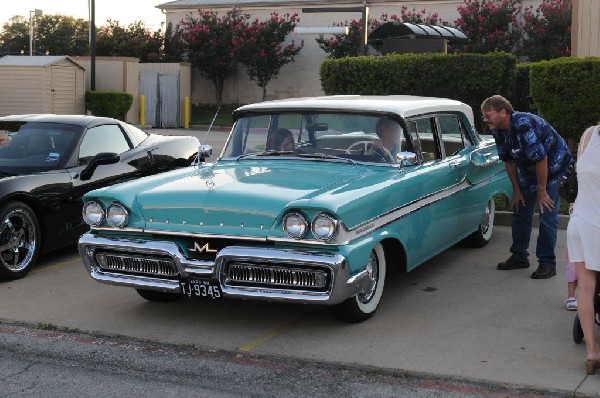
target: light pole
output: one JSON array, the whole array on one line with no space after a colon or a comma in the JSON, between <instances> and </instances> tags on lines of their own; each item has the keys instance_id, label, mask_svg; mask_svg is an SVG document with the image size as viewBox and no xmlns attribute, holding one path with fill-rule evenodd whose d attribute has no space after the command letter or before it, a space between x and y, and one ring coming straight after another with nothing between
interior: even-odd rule
<instances>
[{"instance_id":1,"label":"light pole","mask_svg":"<svg viewBox=\"0 0 600 398\"><path fill-rule=\"evenodd\" d=\"M29 35L29 55L32 56L33 54L33 48L34 42L33 38L34 34L34 15L35 17L42 16L44 12L40 9L36 9L34 10L30 10L29 15L29 26L30 30Z\"/></svg>"}]
</instances>

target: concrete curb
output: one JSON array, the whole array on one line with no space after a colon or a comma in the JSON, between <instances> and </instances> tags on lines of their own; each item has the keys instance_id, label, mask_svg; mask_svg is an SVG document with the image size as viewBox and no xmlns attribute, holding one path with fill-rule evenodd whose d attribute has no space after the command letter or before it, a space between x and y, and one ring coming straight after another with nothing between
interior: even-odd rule
<instances>
[{"instance_id":1,"label":"concrete curb","mask_svg":"<svg viewBox=\"0 0 600 398\"><path fill-rule=\"evenodd\" d=\"M494 224L496 225L511 226L511 216L512 212L506 211L496 211L494 220ZM570 216L566 215L559 215L559 224L558 229L566 229L570 218ZM539 217L537 213L534 216L533 226L536 228L539 227Z\"/></svg>"}]
</instances>

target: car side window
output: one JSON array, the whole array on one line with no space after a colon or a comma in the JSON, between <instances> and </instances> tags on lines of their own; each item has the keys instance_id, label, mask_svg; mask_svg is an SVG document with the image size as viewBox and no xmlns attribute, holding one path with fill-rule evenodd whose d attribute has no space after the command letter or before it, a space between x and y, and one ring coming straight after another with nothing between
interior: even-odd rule
<instances>
[{"instance_id":1,"label":"car side window","mask_svg":"<svg viewBox=\"0 0 600 398\"><path fill-rule=\"evenodd\" d=\"M456 154L470 144L467 140L464 127L456 115L440 115L438 118L438 123L440 134L444 148L445 156L451 156Z\"/></svg>"},{"instance_id":2,"label":"car side window","mask_svg":"<svg viewBox=\"0 0 600 398\"><path fill-rule=\"evenodd\" d=\"M88 160L100 153L105 152L122 153L130 149L131 145L118 125L101 125L88 130L85 135L80 146L79 155L79 164L87 164Z\"/></svg>"},{"instance_id":3,"label":"car side window","mask_svg":"<svg viewBox=\"0 0 600 398\"><path fill-rule=\"evenodd\" d=\"M439 148L435 134L434 126L435 120L433 117L423 117L410 121L407 125L409 133L413 135L413 141L417 147L417 151L420 149L423 162L428 162L441 158ZM414 138L415 133L417 135L417 139Z\"/></svg>"}]
</instances>

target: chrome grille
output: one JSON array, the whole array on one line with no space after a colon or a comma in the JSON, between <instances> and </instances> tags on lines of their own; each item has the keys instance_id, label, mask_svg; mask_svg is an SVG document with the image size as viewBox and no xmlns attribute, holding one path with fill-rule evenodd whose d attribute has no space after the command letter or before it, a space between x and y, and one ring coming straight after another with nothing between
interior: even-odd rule
<instances>
[{"instance_id":1,"label":"chrome grille","mask_svg":"<svg viewBox=\"0 0 600 398\"><path fill-rule=\"evenodd\" d=\"M301 289L308 289L322 290L327 286L328 280L328 272L318 269L299 269L266 265L259 265L247 263L233 263L228 266L227 274L226 285L241 285L281 287Z\"/></svg>"},{"instance_id":2,"label":"chrome grille","mask_svg":"<svg viewBox=\"0 0 600 398\"><path fill-rule=\"evenodd\" d=\"M94 257L97 263L102 270L106 271L142 274L165 277L172 277L179 274L172 260L168 259L153 258L149 257L136 256L125 254L103 253L96 253Z\"/></svg>"}]
</instances>

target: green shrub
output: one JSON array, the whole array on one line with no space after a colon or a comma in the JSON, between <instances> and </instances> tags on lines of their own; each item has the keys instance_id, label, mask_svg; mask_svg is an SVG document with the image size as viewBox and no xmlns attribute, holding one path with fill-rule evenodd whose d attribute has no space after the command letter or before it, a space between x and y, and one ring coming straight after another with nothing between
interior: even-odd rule
<instances>
[{"instance_id":1,"label":"green shrub","mask_svg":"<svg viewBox=\"0 0 600 398\"><path fill-rule=\"evenodd\" d=\"M486 54L394 54L382 56L352 57L325 60L321 66L320 73L322 88L326 94L396 95L401 94L452 98L469 104L477 115L482 101L491 95L499 94L512 99L516 76L516 59L512 54L497 52ZM482 124L480 119L476 117L476 127L481 130Z\"/></svg>"},{"instance_id":2,"label":"green shrub","mask_svg":"<svg viewBox=\"0 0 600 398\"><path fill-rule=\"evenodd\" d=\"M86 91L86 109L90 111L93 115L98 116L109 117L121 120L125 120L125 117L133 102L133 94L126 92L98 91Z\"/></svg>"},{"instance_id":3,"label":"green shrub","mask_svg":"<svg viewBox=\"0 0 600 398\"><path fill-rule=\"evenodd\" d=\"M540 115L550 122L562 136L577 142L586 128L600 121L600 63L600 57L577 58L565 57L531 64L530 83L531 95Z\"/></svg>"},{"instance_id":4,"label":"green shrub","mask_svg":"<svg viewBox=\"0 0 600 398\"><path fill-rule=\"evenodd\" d=\"M537 113L533 100L530 93L530 73L531 63L521 63L516 65L516 81L513 99L511 101L512 105L515 110L524 112Z\"/></svg>"}]
</instances>

